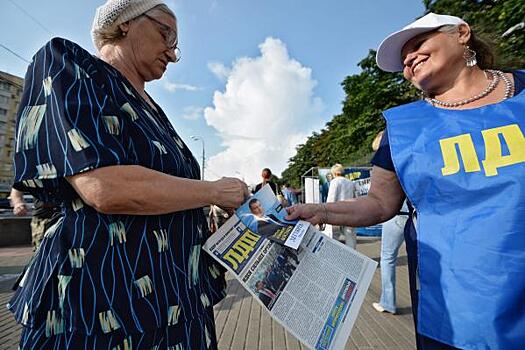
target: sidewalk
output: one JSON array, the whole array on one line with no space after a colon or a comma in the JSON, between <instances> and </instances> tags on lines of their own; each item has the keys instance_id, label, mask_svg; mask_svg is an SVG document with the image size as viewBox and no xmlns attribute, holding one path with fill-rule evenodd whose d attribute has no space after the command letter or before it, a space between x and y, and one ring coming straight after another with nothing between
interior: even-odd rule
<instances>
[{"instance_id":1,"label":"sidewalk","mask_svg":"<svg viewBox=\"0 0 525 350\"><path fill-rule=\"evenodd\" d=\"M219 345L219 349L278 350L306 349L296 339L270 318L268 314L262 310L258 303L234 280L229 279L228 296L216 306L216 327ZM397 349L402 350L415 349L415 341L409 294L406 252L403 245L398 259L397 280L398 315L376 312L370 304L378 300L381 292L380 269L377 270L347 345L346 349L370 350L375 349ZM16 274L21 270L32 254L31 247L0 248L0 350L17 349L20 329L5 306L12 294L10 287ZM358 237L358 250L378 261L380 253L380 241L376 238Z\"/></svg>"},{"instance_id":2,"label":"sidewalk","mask_svg":"<svg viewBox=\"0 0 525 350\"><path fill-rule=\"evenodd\" d=\"M18 349L18 345L21 329L15 322L13 316L6 308L6 304L9 300L12 293L11 287L17 276L22 270L31 257L33 253L31 245L21 247L4 247L0 248L0 350L9 349Z\"/></svg>"}]
</instances>

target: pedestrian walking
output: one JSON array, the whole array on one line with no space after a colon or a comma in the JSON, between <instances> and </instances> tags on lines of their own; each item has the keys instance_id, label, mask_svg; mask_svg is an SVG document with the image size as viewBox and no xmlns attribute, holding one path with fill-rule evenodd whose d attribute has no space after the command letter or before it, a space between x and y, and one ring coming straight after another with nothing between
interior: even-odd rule
<instances>
[{"instance_id":1,"label":"pedestrian walking","mask_svg":"<svg viewBox=\"0 0 525 350\"><path fill-rule=\"evenodd\" d=\"M350 199L355 198L355 186L352 181L344 177L344 167L340 164L335 164L331 169L331 173L333 177L329 184L329 188L326 203L332 203L341 201L345 201ZM345 240L345 244L353 249L356 249L357 239L354 228L342 225L332 225L332 233L336 238L342 236ZM326 231L330 232L330 228Z\"/></svg>"},{"instance_id":2,"label":"pedestrian walking","mask_svg":"<svg viewBox=\"0 0 525 350\"><path fill-rule=\"evenodd\" d=\"M53 203L47 203L35 198L32 210L30 211L23 197L23 192L19 191L14 188L11 189L10 196L11 204L13 208L13 213L17 216L24 216L31 212L32 217L30 225L31 229L32 242L33 250L37 250L44 236L46 227L50 227L57 219L58 221L61 211L61 207Z\"/></svg>"}]
</instances>

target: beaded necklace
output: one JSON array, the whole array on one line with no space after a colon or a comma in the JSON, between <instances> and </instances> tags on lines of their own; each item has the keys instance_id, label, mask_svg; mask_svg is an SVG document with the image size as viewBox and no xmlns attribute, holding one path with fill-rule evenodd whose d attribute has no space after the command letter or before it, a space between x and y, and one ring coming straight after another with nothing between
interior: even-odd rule
<instances>
[{"instance_id":1,"label":"beaded necklace","mask_svg":"<svg viewBox=\"0 0 525 350\"><path fill-rule=\"evenodd\" d=\"M500 79L504 81L505 85L505 93L504 100L512 96L514 88L513 84L509 78L501 71L497 70L486 70L485 73L491 74L491 80L486 88L480 93L472 97L457 101L449 102L443 101L433 98L429 97L425 97L425 101L432 103L433 105L437 105L445 107L458 107L472 102L480 99L486 96L492 92L496 88L498 84Z\"/></svg>"}]
</instances>

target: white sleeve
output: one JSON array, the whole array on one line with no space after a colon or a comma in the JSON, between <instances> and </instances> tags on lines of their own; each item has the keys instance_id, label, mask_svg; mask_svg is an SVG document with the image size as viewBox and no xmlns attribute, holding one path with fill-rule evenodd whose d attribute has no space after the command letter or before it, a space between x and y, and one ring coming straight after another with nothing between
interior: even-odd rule
<instances>
[{"instance_id":1,"label":"white sleeve","mask_svg":"<svg viewBox=\"0 0 525 350\"><path fill-rule=\"evenodd\" d=\"M327 203L336 202L338 187L338 183L335 179L330 182L329 190L327 195L327 199L326 201Z\"/></svg>"}]
</instances>

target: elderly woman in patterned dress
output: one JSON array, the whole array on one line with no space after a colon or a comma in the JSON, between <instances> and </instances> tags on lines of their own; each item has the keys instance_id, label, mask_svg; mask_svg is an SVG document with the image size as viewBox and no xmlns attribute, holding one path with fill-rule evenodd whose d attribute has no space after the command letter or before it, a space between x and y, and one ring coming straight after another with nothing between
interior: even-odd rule
<instances>
[{"instance_id":1,"label":"elderly woman in patterned dress","mask_svg":"<svg viewBox=\"0 0 525 350\"><path fill-rule=\"evenodd\" d=\"M62 211L46 229L44 240L19 282L9 307L23 327L20 349L132 349L213 349L217 347L212 306L224 296L224 280L221 272L200 249L208 234L202 206L213 204L230 209L239 206L249 193L246 184L236 179L226 178L216 181L201 181L197 162L174 129L163 111L144 90L145 82L161 78L169 63L180 60L176 16L159 0L110 0L97 9L92 34L99 57L93 56L75 43L59 38L52 39L35 55L26 75L26 82L17 124L15 186L43 200L61 204Z\"/></svg>"}]
</instances>

